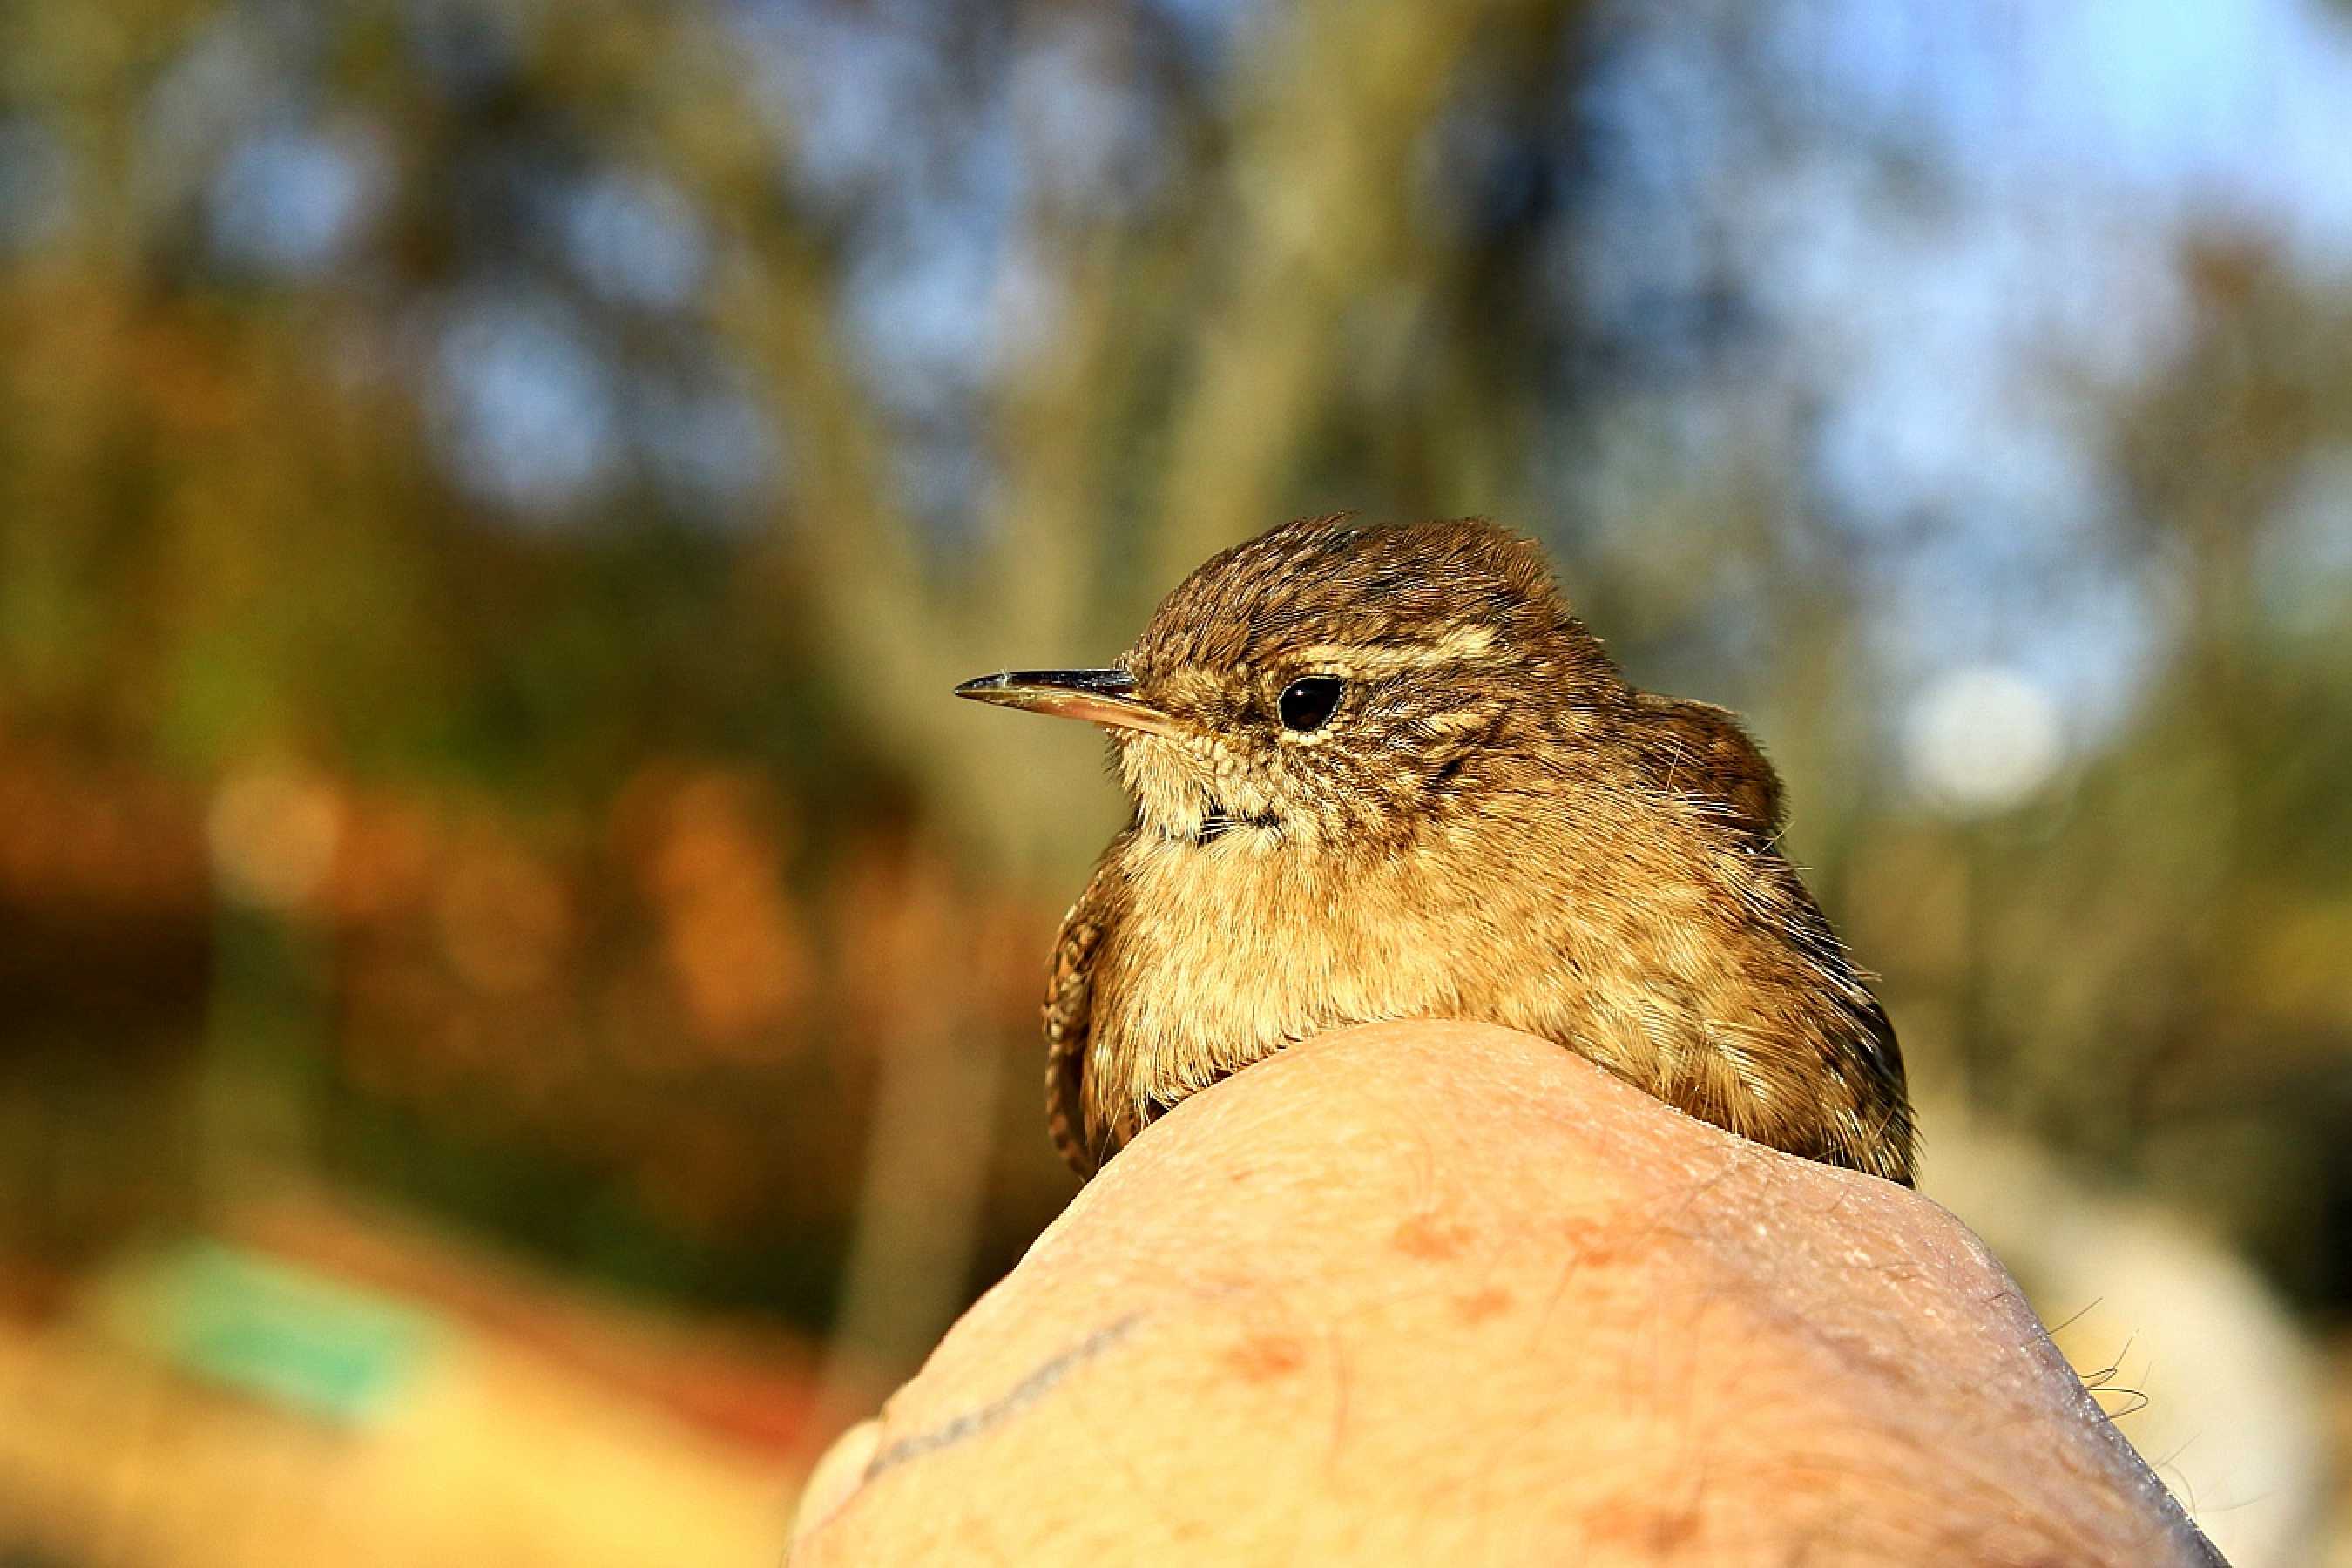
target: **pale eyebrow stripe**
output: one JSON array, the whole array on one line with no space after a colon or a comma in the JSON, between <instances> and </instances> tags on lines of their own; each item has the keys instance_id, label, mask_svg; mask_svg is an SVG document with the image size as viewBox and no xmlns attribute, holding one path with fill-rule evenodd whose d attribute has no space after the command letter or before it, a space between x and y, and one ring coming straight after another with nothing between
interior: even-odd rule
<instances>
[{"instance_id":1,"label":"pale eyebrow stripe","mask_svg":"<svg viewBox=\"0 0 2352 1568\"><path fill-rule=\"evenodd\" d=\"M1496 637L1492 626L1472 624L1454 627L1433 643L1370 647L1357 645L1318 644L1299 650L1296 657L1304 662L1330 664L1348 671L1369 672L1423 668L1459 660L1491 650Z\"/></svg>"}]
</instances>

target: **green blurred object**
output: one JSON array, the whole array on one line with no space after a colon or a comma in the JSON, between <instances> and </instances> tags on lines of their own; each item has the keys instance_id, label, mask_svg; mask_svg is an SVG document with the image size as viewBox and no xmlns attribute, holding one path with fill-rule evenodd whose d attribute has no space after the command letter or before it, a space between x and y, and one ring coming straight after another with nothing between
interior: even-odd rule
<instances>
[{"instance_id":1,"label":"green blurred object","mask_svg":"<svg viewBox=\"0 0 2352 1568\"><path fill-rule=\"evenodd\" d=\"M112 1333L181 1371L310 1417L347 1426L381 1419L431 1352L441 1331L432 1318L409 1305L252 1252L205 1240L142 1258L110 1272L100 1287L96 1315Z\"/></svg>"}]
</instances>

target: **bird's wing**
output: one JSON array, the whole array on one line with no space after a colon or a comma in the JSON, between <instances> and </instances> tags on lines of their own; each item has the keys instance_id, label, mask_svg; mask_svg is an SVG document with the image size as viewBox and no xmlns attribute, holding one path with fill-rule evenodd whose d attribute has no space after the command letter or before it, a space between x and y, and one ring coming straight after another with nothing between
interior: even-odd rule
<instances>
[{"instance_id":1,"label":"bird's wing","mask_svg":"<svg viewBox=\"0 0 2352 1568\"><path fill-rule=\"evenodd\" d=\"M1868 1043L1864 1053L1873 1068L1874 1097L1870 1146L1879 1152L1876 1161L1864 1167L1907 1187L1914 1185L1916 1133L1913 1110L1909 1100L1902 1057L1890 1019L1874 997L1863 1018Z\"/></svg>"},{"instance_id":2,"label":"bird's wing","mask_svg":"<svg viewBox=\"0 0 2352 1568\"><path fill-rule=\"evenodd\" d=\"M1043 1015L1043 1028L1047 1048L1045 1089L1049 1136L1057 1151L1082 1178L1091 1178L1101 1162L1087 1135L1082 1092L1086 1057L1091 1033L1094 961L1105 936L1125 908L1126 885L1119 868L1119 852L1133 831L1129 829L1115 839L1099 862L1086 890L1066 916L1057 937Z\"/></svg>"},{"instance_id":3,"label":"bird's wing","mask_svg":"<svg viewBox=\"0 0 2352 1568\"><path fill-rule=\"evenodd\" d=\"M1759 839L1769 842L1777 834L1786 816L1780 778L1756 742L1732 711L1711 704L1640 693L1637 700L1646 721L1642 729L1644 756L1659 784L1670 791L1706 801L1725 818Z\"/></svg>"}]
</instances>

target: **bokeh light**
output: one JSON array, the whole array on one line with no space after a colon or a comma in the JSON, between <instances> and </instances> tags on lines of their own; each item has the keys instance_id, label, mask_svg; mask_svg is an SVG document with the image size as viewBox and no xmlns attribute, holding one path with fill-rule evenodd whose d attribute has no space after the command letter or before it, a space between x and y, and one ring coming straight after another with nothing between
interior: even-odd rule
<instances>
[{"instance_id":1,"label":"bokeh light","mask_svg":"<svg viewBox=\"0 0 2352 1568\"><path fill-rule=\"evenodd\" d=\"M1926 689L1918 699L1908 738L1910 763L1918 786L1938 807L1964 814L1996 813L2015 808L2048 784L2064 759L2058 708L2048 691L2014 669L1979 665L1954 671Z\"/></svg>"}]
</instances>

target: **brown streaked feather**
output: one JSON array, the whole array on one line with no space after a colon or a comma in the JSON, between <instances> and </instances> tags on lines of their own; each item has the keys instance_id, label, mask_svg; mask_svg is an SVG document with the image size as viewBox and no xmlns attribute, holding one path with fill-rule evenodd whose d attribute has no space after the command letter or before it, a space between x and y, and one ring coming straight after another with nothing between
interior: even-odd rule
<instances>
[{"instance_id":1,"label":"brown streaked feather","mask_svg":"<svg viewBox=\"0 0 2352 1568\"><path fill-rule=\"evenodd\" d=\"M1135 831L1131 826L1111 841L1082 896L1066 916L1057 935L1042 1018L1047 1050L1045 1088L1049 1135L1056 1150L1081 1178L1092 1178L1101 1161L1087 1136L1082 1095L1087 1051L1091 1035L1093 962L1104 938L1125 907L1127 886L1119 868L1121 852Z\"/></svg>"},{"instance_id":2,"label":"brown streaked feather","mask_svg":"<svg viewBox=\"0 0 2352 1568\"><path fill-rule=\"evenodd\" d=\"M1635 699L1647 721L1643 729L1644 755L1659 784L1670 791L1720 803L1729 822L1761 839L1770 839L1786 819L1781 784L1774 769L1735 713L1709 703L1636 692Z\"/></svg>"},{"instance_id":3,"label":"brown streaked feather","mask_svg":"<svg viewBox=\"0 0 2352 1568\"><path fill-rule=\"evenodd\" d=\"M1915 1185L1914 1163L1917 1139L1915 1118L1908 1098L1901 1053L1892 1024L1874 996L1865 1007L1853 1009L1862 1030L1855 1047L1870 1082L1864 1101L1863 1135L1853 1147L1841 1150L1834 1163L1850 1165L1907 1186Z\"/></svg>"}]
</instances>

